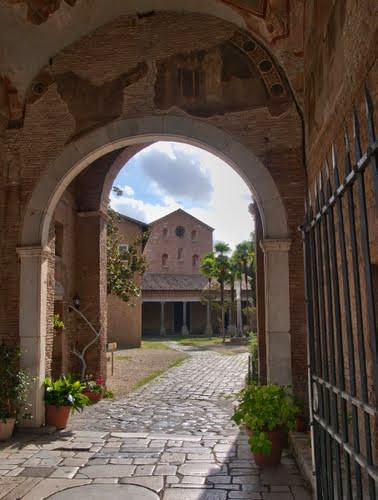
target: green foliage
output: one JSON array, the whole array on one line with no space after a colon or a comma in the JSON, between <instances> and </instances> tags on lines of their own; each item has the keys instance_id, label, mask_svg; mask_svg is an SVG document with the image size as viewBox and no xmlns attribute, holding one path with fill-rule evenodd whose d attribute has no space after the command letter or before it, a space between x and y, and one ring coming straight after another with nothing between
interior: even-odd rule
<instances>
[{"instance_id":1,"label":"green foliage","mask_svg":"<svg viewBox=\"0 0 378 500\"><path fill-rule=\"evenodd\" d=\"M107 389L104 394L104 398L107 399L113 399L114 397L114 392L109 389Z\"/></svg>"},{"instance_id":2,"label":"green foliage","mask_svg":"<svg viewBox=\"0 0 378 500\"><path fill-rule=\"evenodd\" d=\"M250 334L250 352L252 356L254 359L258 359L258 338L256 333L252 332Z\"/></svg>"},{"instance_id":3,"label":"green foliage","mask_svg":"<svg viewBox=\"0 0 378 500\"><path fill-rule=\"evenodd\" d=\"M73 414L75 410L82 411L84 407L90 404L89 398L82 393L86 386L85 384L68 374L69 375L63 375L58 379L54 381L50 378L46 378L44 381L45 391L45 401L46 405L55 405L56 407L67 406L71 406Z\"/></svg>"},{"instance_id":4,"label":"green foliage","mask_svg":"<svg viewBox=\"0 0 378 500\"><path fill-rule=\"evenodd\" d=\"M235 250L231 258L237 269L237 279L244 279L245 285L249 291L249 296L252 300L252 304L256 304L256 282L255 277L256 255L255 242L253 241L245 240L237 245Z\"/></svg>"},{"instance_id":5,"label":"green foliage","mask_svg":"<svg viewBox=\"0 0 378 500\"><path fill-rule=\"evenodd\" d=\"M17 347L0 344L0 422L8 418L27 418L29 415L29 406L26 401L28 389L30 384L30 380L27 373L20 369L20 364L21 350Z\"/></svg>"},{"instance_id":6,"label":"green foliage","mask_svg":"<svg viewBox=\"0 0 378 500\"><path fill-rule=\"evenodd\" d=\"M135 283L135 278L137 274L141 275L147 270L147 265L145 257L140 254L140 249L148 237L146 232L128 245L128 249L119 253L119 246L121 239L116 223L118 216L116 212L109 208L108 211L107 236L107 288L108 294L116 295L124 301L129 302L132 298L140 296L141 290Z\"/></svg>"},{"instance_id":7,"label":"green foliage","mask_svg":"<svg viewBox=\"0 0 378 500\"><path fill-rule=\"evenodd\" d=\"M293 399L288 386L280 386L272 384L270 385L249 385L239 393L239 403L232 418L237 425L244 424L252 430L252 436L249 441L253 452L260 453L269 454L271 449L272 443L268 438L266 432L278 430L289 430L294 428L295 422L295 417L299 409L294 404Z\"/></svg>"},{"instance_id":8,"label":"green foliage","mask_svg":"<svg viewBox=\"0 0 378 500\"><path fill-rule=\"evenodd\" d=\"M99 394L103 393L105 388L105 379L100 378L94 379L93 380L93 376L87 376L82 382L87 390L94 393Z\"/></svg>"},{"instance_id":9,"label":"green foliage","mask_svg":"<svg viewBox=\"0 0 378 500\"><path fill-rule=\"evenodd\" d=\"M56 335L58 334L60 329L64 329L65 326L63 321L61 319L59 314L55 314L53 318L53 334Z\"/></svg>"}]
</instances>

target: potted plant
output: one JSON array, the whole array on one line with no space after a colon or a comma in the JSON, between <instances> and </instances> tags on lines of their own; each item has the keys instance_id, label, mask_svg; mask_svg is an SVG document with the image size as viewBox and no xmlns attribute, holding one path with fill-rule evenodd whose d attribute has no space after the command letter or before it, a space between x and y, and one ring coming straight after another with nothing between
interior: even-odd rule
<instances>
[{"instance_id":1,"label":"potted plant","mask_svg":"<svg viewBox=\"0 0 378 500\"><path fill-rule=\"evenodd\" d=\"M105 379L99 378L94 380L89 378L83 382L85 385L83 392L90 400L93 403L98 402L103 396L105 389Z\"/></svg>"},{"instance_id":2,"label":"potted plant","mask_svg":"<svg viewBox=\"0 0 378 500\"><path fill-rule=\"evenodd\" d=\"M298 412L298 408L294 404L292 395L290 394L288 386L268 385L255 385L253 384L246 387L239 395L239 403L232 418L238 425L243 424L245 425L250 436L249 441L255 460L256 464L261 466L268 465L276 465L280 464L282 450L284 446L285 440L288 430L293 429L295 422L295 417Z\"/></svg>"},{"instance_id":3,"label":"potted plant","mask_svg":"<svg viewBox=\"0 0 378 500\"><path fill-rule=\"evenodd\" d=\"M29 388L29 378L26 372L20 369L19 365L20 361L21 351L18 347L1 344L0 347L0 435L0 441L9 439L12 435L15 423L20 418L26 418L28 415L28 405L26 401L28 386Z\"/></svg>"},{"instance_id":4,"label":"potted plant","mask_svg":"<svg viewBox=\"0 0 378 500\"><path fill-rule=\"evenodd\" d=\"M60 378L54 381L50 378L46 378L44 382L45 390L46 418L46 423L50 425L54 426L58 429L62 429L66 427L70 411L73 414L75 410L82 411L84 407L90 404L90 400L83 393L85 386L83 383L75 379L70 375L62 375Z\"/></svg>"}]
</instances>

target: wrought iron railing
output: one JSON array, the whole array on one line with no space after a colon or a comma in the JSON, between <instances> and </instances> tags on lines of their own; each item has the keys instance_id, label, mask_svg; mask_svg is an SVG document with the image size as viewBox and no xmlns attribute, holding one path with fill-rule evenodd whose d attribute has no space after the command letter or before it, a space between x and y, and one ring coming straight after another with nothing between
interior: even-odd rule
<instances>
[{"instance_id":1,"label":"wrought iron railing","mask_svg":"<svg viewBox=\"0 0 378 500\"><path fill-rule=\"evenodd\" d=\"M369 92L365 88L368 148L362 153L359 114L353 110L354 159L353 165L347 127L345 131L344 172L340 174L338 159L334 145L332 149L332 173L326 161L325 172L320 174L308 197L305 223L301 228L304 240L309 347L310 384L317 492L317 499L376 499L378 484L377 456L378 452L378 364L377 359L378 343L370 246L373 227L368 217L368 204L378 210L378 177L377 160L378 144L375 137L373 104Z\"/></svg>"}]
</instances>

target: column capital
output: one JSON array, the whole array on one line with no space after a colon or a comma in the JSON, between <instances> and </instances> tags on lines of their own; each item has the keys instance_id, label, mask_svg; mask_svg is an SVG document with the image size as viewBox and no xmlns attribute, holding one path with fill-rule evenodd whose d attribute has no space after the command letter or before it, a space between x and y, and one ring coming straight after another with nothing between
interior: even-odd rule
<instances>
[{"instance_id":1,"label":"column capital","mask_svg":"<svg viewBox=\"0 0 378 500\"><path fill-rule=\"evenodd\" d=\"M273 252L287 252L290 250L291 244L291 240L289 239L265 239L260 241L260 246L262 249L264 253Z\"/></svg>"},{"instance_id":2,"label":"column capital","mask_svg":"<svg viewBox=\"0 0 378 500\"><path fill-rule=\"evenodd\" d=\"M41 257L45 258L47 257L49 252L48 248L45 248L41 246L25 246L23 247L16 247L16 251L18 255L22 258L26 258Z\"/></svg>"}]
</instances>

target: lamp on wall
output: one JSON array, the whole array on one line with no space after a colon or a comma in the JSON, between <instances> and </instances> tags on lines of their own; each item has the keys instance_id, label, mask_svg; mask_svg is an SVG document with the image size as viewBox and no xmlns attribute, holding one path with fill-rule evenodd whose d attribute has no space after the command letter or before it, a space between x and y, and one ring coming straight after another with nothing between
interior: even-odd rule
<instances>
[{"instance_id":1,"label":"lamp on wall","mask_svg":"<svg viewBox=\"0 0 378 500\"><path fill-rule=\"evenodd\" d=\"M76 309L79 309L80 308L81 300L78 294L76 293L72 300L73 300L73 304Z\"/></svg>"}]
</instances>

